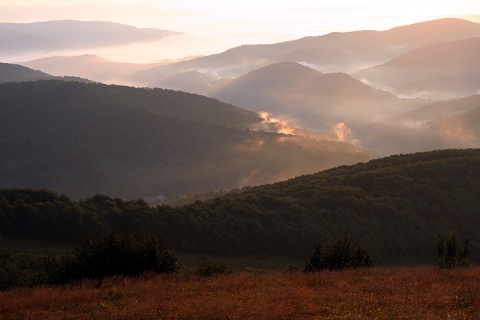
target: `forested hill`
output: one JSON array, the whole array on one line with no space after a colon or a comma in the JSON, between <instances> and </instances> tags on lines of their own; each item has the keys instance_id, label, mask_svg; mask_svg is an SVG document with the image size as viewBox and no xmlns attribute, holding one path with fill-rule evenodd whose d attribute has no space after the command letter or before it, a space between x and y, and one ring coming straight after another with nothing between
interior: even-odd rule
<instances>
[{"instance_id":1,"label":"forested hill","mask_svg":"<svg viewBox=\"0 0 480 320\"><path fill-rule=\"evenodd\" d=\"M36 70L31 69L17 64L1 63L0 61L0 83L13 82L24 82L28 81L49 80L61 80L65 81L88 82L93 82L87 79L71 76L53 76L49 74Z\"/></svg>"},{"instance_id":2,"label":"forested hill","mask_svg":"<svg viewBox=\"0 0 480 320\"><path fill-rule=\"evenodd\" d=\"M53 76L50 75L37 70L34 70L29 68L14 64L0 63L0 83L8 82L12 82L31 81L53 79Z\"/></svg>"},{"instance_id":3,"label":"forested hill","mask_svg":"<svg viewBox=\"0 0 480 320\"><path fill-rule=\"evenodd\" d=\"M169 90L136 88L89 83L53 81L0 84L0 187L47 188L78 199L99 193L125 198L152 198L240 187L247 185L269 183L307 173L311 173L341 164L351 164L370 159L370 154L355 146L333 141L320 141L274 133L249 130L253 125L258 126L263 120L255 113L206 97Z\"/></svg>"},{"instance_id":4,"label":"forested hill","mask_svg":"<svg viewBox=\"0 0 480 320\"><path fill-rule=\"evenodd\" d=\"M72 105L95 106L99 108L117 107L119 111L125 108L135 108L139 110L148 110L160 115L187 120L192 120L198 122L243 128L247 128L262 121L258 114L213 99L198 95L170 90L139 88L125 86L107 85L96 83L63 82L55 81L30 82L29 83L5 84L0 87L2 105L15 104L23 108L45 109L53 104L66 107Z\"/></svg>"},{"instance_id":5,"label":"forested hill","mask_svg":"<svg viewBox=\"0 0 480 320\"><path fill-rule=\"evenodd\" d=\"M126 231L157 232L169 239L177 250L200 253L208 253L229 256L251 254L271 255L276 254L304 257L313 249L314 242L321 236L332 240L347 234L363 242L371 248L380 264L433 263L436 251L436 236L438 232L456 231L460 237L470 237L474 247L473 257L478 259L480 251L480 149L446 150L393 156L351 166L343 166L269 185L255 187L240 193L232 193L215 199L180 207L160 206L152 209L143 200L127 201L97 195L77 203L44 190L7 189L0 192L0 224L2 235L14 234L53 240L71 241L81 237L87 230L92 234L114 229Z\"/></svg>"}]
</instances>

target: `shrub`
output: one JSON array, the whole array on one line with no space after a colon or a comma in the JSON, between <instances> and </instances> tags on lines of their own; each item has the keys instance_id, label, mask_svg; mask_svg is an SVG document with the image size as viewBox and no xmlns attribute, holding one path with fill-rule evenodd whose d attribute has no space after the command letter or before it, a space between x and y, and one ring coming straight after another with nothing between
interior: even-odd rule
<instances>
[{"instance_id":1,"label":"shrub","mask_svg":"<svg viewBox=\"0 0 480 320\"><path fill-rule=\"evenodd\" d=\"M207 261L199 264L195 270L194 273L199 276L209 276L223 274L230 274L232 271L225 265L227 264L215 264Z\"/></svg>"},{"instance_id":2,"label":"shrub","mask_svg":"<svg viewBox=\"0 0 480 320\"><path fill-rule=\"evenodd\" d=\"M177 257L173 250L167 247L166 242L163 238L154 235L144 236L139 234L111 232L95 240L88 238L80 244L75 245L73 253L64 258L63 270L59 273L59 282L70 282L85 278L102 280L104 277L116 275L130 276L134 276L149 272L158 273L172 273L177 271L179 267Z\"/></svg>"},{"instance_id":3,"label":"shrub","mask_svg":"<svg viewBox=\"0 0 480 320\"><path fill-rule=\"evenodd\" d=\"M436 263L438 267L443 268L468 267L471 263L471 258L472 246L468 237L464 239L463 247L462 248L458 242L457 235L453 232L448 233L439 233L437 243L437 254Z\"/></svg>"},{"instance_id":4,"label":"shrub","mask_svg":"<svg viewBox=\"0 0 480 320\"><path fill-rule=\"evenodd\" d=\"M315 250L308 258L303 271L310 272L325 270L339 270L353 268L369 267L373 265L373 256L370 250L365 246L355 241L349 237L344 237L334 242L330 242L325 245L323 239L320 239L315 246Z\"/></svg>"},{"instance_id":5,"label":"shrub","mask_svg":"<svg viewBox=\"0 0 480 320\"><path fill-rule=\"evenodd\" d=\"M60 261L53 256L34 256L30 254L22 254L20 255L10 255L8 259L0 263L0 290L7 290L19 287L32 287L44 284L54 284L55 282L56 273L59 269Z\"/></svg>"}]
</instances>

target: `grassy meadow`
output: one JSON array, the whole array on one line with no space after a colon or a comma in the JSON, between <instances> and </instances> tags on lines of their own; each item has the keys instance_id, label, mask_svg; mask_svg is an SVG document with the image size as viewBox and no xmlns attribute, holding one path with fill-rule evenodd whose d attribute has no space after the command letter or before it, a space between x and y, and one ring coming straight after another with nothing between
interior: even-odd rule
<instances>
[{"instance_id":1,"label":"grassy meadow","mask_svg":"<svg viewBox=\"0 0 480 320\"><path fill-rule=\"evenodd\" d=\"M428 266L391 268L381 267L333 272L328 271L316 273L289 272L256 273L238 272L227 275L204 277L177 274L173 275L144 276L137 278L108 278L100 285L93 281L85 281L74 286L61 287L41 287L0 292L0 319L480 319L480 267L444 270Z\"/></svg>"}]
</instances>

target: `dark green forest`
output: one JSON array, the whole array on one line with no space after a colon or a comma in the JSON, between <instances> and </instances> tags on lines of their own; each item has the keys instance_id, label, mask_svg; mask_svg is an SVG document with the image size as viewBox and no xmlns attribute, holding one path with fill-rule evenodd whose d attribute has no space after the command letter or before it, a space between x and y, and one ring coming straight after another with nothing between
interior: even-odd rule
<instances>
[{"instance_id":1,"label":"dark green forest","mask_svg":"<svg viewBox=\"0 0 480 320\"><path fill-rule=\"evenodd\" d=\"M125 198L139 198L152 199L189 193L233 188L278 181L301 174L312 173L341 164L351 164L371 159L372 155L359 148L344 143L311 139L248 129L263 121L258 115L207 97L170 90L138 88L90 83L55 81L38 81L34 82L0 84L0 176L0 187L44 188L67 194L76 200L99 193Z\"/></svg>"},{"instance_id":2,"label":"dark green forest","mask_svg":"<svg viewBox=\"0 0 480 320\"><path fill-rule=\"evenodd\" d=\"M310 175L305 175L282 182L249 188L213 199L178 207L163 205L151 208L144 200L124 200L99 194L77 201L47 190L15 189L1 189L0 194L0 236L5 237L17 236L74 243L83 239L85 235L98 236L112 230L124 232L156 233L169 240L175 250L184 252L201 253L225 256L262 255L284 255L303 259L311 252L316 241L322 237L328 240L349 236L365 244L374 253L376 264L395 264L434 263L437 233L452 231L469 238L473 247L473 258L478 257L480 238L480 149L444 150L392 156L350 166L342 166Z\"/></svg>"}]
</instances>

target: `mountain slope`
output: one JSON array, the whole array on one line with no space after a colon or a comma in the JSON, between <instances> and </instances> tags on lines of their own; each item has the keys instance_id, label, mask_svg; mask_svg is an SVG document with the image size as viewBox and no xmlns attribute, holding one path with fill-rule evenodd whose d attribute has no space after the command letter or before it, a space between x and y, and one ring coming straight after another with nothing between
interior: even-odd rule
<instances>
[{"instance_id":1,"label":"mountain slope","mask_svg":"<svg viewBox=\"0 0 480 320\"><path fill-rule=\"evenodd\" d=\"M157 197L220 189L228 189L241 186L275 181L296 175L312 172L343 163L355 163L372 157L362 150L346 144L247 130L263 121L256 114L201 96L159 89L138 89L127 87L53 81L0 84L1 109L0 128L0 159L0 182L2 187L19 187L50 188L77 198L97 193L104 193L122 197Z\"/></svg>"},{"instance_id":2,"label":"mountain slope","mask_svg":"<svg viewBox=\"0 0 480 320\"><path fill-rule=\"evenodd\" d=\"M480 37L440 43L420 48L407 53L384 64L356 72L354 76L381 87L389 88L396 93L408 96L421 96L429 98L447 98L467 95L477 93L480 88L480 63L478 57L480 50Z\"/></svg>"},{"instance_id":3,"label":"mountain slope","mask_svg":"<svg viewBox=\"0 0 480 320\"><path fill-rule=\"evenodd\" d=\"M404 110L405 106L392 95L386 92L374 89L353 78L346 74L338 73L324 74L296 63L286 62L275 64L253 71L238 78L211 94L215 98L255 111L267 111L278 117L295 120L302 125L318 130L329 131L337 124L341 122L354 127L370 122L378 118Z\"/></svg>"},{"instance_id":4,"label":"mountain slope","mask_svg":"<svg viewBox=\"0 0 480 320\"><path fill-rule=\"evenodd\" d=\"M431 263L434 258L437 232L457 231L460 235L471 236L477 254L480 241L480 188L480 149L468 150L449 150L393 156L351 166L344 166L270 185L256 187L242 193L229 195L195 206L197 211L191 210L192 214L203 212L207 215L216 212L227 212L234 220L243 214L243 223L254 228L249 236L242 236L234 226L221 230L234 238L240 239L250 253L266 250L270 253L302 252L304 255L318 236L322 235L332 240L348 234L368 244L381 262L393 261Z\"/></svg>"},{"instance_id":5,"label":"mountain slope","mask_svg":"<svg viewBox=\"0 0 480 320\"><path fill-rule=\"evenodd\" d=\"M349 235L368 245L374 251L378 263L430 263L434 262L436 237L438 232L456 231L461 235L470 237L475 249L474 255L479 253L480 235L479 231L480 193L480 149L467 150L448 150L393 156L351 166L344 166L270 185L256 187L241 193L230 194L220 198L188 206L182 221L191 221L185 228L200 230L216 222L215 234L210 238L210 242L199 241L194 234L184 240L198 250L221 250L214 243L215 236L222 239L223 248L235 248L237 254L257 254L263 252L270 254L287 254L301 257L307 254L318 237L323 236L329 239L337 239L342 236ZM195 223L192 216L208 219ZM171 232L169 238L177 238Z\"/></svg>"}]
</instances>

